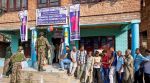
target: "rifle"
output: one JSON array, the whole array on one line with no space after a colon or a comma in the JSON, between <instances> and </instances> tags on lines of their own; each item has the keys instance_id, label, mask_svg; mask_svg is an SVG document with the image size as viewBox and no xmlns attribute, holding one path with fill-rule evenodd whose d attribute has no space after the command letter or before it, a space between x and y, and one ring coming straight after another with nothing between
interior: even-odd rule
<instances>
[{"instance_id":1,"label":"rifle","mask_svg":"<svg viewBox=\"0 0 150 83\"><path fill-rule=\"evenodd\" d=\"M8 71L7 69L6 76L10 76L8 75L12 74L13 63L10 61L9 64Z\"/></svg>"}]
</instances>

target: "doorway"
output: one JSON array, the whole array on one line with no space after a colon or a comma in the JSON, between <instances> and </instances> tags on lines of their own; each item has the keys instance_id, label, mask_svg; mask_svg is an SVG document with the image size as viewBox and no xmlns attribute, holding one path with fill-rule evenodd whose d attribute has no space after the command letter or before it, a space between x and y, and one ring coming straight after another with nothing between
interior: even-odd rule
<instances>
[{"instance_id":1,"label":"doorway","mask_svg":"<svg viewBox=\"0 0 150 83\"><path fill-rule=\"evenodd\" d=\"M54 52L54 56L53 63L58 63L59 59L58 61L59 48L61 43L61 38L52 38L52 41L55 48Z\"/></svg>"}]
</instances>

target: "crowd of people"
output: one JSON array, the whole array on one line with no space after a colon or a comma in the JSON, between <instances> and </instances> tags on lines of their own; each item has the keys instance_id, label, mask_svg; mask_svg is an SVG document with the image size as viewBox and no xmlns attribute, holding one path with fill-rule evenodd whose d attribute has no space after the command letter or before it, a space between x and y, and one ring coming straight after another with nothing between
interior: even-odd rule
<instances>
[{"instance_id":1,"label":"crowd of people","mask_svg":"<svg viewBox=\"0 0 150 83\"><path fill-rule=\"evenodd\" d=\"M135 55L136 54L134 57L131 55L131 51L132 50L128 49L123 54L122 51L118 50L119 51L115 51L113 47L100 49L93 51L86 51L82 45L79 50L75 47L77 46L72 46L71 50L69 46L66 46L64 52L62 49L58 54L57 56L59 59L60 66L63 71L66 69L68 70L68 75L70 76L74 76L82 82L80 83L150 83L150 49L145 50L144 52L144 56L139 48L138 47L135 51ZM23 47L19 45L17 53L13 54L12 54L10 45L7 49L7 53L5 57L3 76L9 76L11 73L11 78L10 83L20 83L20 79L22 66L21 65L22 61L26 60L25 56L23 52ZM46 56L47 49L53 48L52 47L44 36L44 33L40 33L40 35L36 42L37 62L38 67L38 71L45 71L44 67L44 63ZM51 58L54 53L53 50L48 50L52 53L48 52L48 54L50 58L49 61L51 65L53 60ZM61 47L65 47L63 45L63 43Z\"/></svg>"},{"instance_id":2,"label":"crowd of people","mask_svg":"<svg viewBox=\"0 0 150 83\"><path fill-rule=\"evenodd\" d=\"M60 64L61 70L65 70L65 68L68 69L68 75L70 76L74 76L82 82L80 83L149 83L150 81L150 49L145 50L146 55L143 56L139 48L137 48L135 52L136 54L136 56L134 58L131 54L131 50L129 49L126 50L124 54L126 55L123 55L122 51L115 51L113 47L110 47L109 50L102 49L100 50L96 50L95 52L89 51L87 52L82 45L79 50L77 50L76 46L73 46L71 51L69 47L70 46L66 46L66 51L63 57L60 58Z\"/></svg>"}]
</instances>

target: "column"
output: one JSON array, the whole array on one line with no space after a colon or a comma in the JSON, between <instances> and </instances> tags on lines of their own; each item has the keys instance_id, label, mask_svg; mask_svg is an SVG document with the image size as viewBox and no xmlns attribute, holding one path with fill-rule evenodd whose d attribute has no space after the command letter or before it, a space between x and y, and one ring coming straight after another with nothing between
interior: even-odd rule
<instances>
[{"instance_id":1,"label":"column","mask_svg":"<svg viewBox=\"0 0 150 83\"><path fill-rule=\"evenodd\" d=\"M68 45L69 45L69 26L67 25L65 25L63 26L64 30L64 38L65 46Z\"/></svg>"},{"instance_id":2,"label":"column","mask_svg":"<svg viewBox=\"0 0 150 83\"><path fill-rule=\"evenodd\" d=\"M35 67L36 65L36 60L37 62L36 57L36 51L35 47L37 38L37 32L34 26L31 30L32 34L31 32L31 66Z\"/></svg>"},{"instance_id":3,"label":"column","mask_svg":"<svg viewBox=\"0 0 150 83\"><path fill-rule=\"evenodd\" d=\"M140 20L134 20L130 23L132 23L131 26L131 31L132 37L131 41L132 40L131 45L132 55L134 59L136 54L135 53L136 48L139 48L139 26Z\"/></svg>"}]
</instances>

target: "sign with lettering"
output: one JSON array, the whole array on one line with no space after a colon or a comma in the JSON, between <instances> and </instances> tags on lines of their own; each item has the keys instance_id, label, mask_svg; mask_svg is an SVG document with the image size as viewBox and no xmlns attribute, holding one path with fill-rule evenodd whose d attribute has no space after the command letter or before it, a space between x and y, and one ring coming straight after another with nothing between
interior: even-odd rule
<instances>
[{"instance_id":1,"label":"sign with lettering","mask_svg":"<svg viewBox=\"0 0 150 83\"><path fill-rule=\"evenodd\" d=\"M67 24L67 8L65 7L53 7L49 8L45 8L37 9L36 12L36 25L49 25L54 24L52 25L59 24Z\"/></svg>"}]
</instances>

